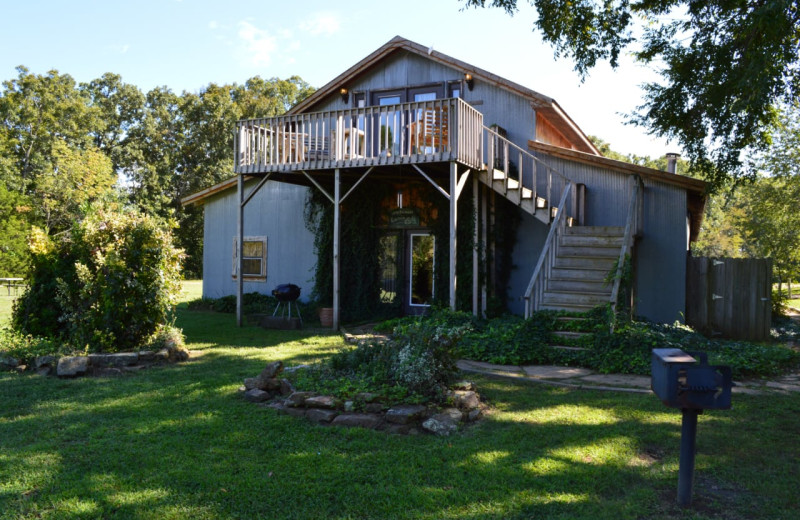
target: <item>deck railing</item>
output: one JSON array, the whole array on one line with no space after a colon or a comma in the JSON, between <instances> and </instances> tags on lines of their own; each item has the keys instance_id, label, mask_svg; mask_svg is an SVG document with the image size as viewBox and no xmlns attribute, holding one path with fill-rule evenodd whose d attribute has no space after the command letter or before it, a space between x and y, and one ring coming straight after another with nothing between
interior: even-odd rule
<instances>
[{"instance_id":1,"label":"deck railing","mask_svg":"<svg viewBox=\"0 0 800 520\"><path fill-rule=\"evenodd\" d=\"M284 172L315 169L446 161L456 160L475 169L482 165L482 142L483 118L481 113L459 98L430 101L358 108L246 120L237 122L235 172L244 173Z\"/></svg>"}]
</instances>

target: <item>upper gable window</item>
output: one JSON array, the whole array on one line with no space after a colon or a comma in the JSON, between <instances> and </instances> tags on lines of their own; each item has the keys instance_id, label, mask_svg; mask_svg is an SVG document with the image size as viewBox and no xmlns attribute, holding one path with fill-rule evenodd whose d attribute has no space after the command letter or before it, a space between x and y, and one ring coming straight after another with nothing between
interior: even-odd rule
<instances>
[{"instance_id":1,"label":"upper gable window","mask_svg":"<svg viewBox=\"0 0 800 520\"><path fill-rule=\"evenodd\" d=\"M448 82L448 97L456 98L460 98L462 89L461 86L461 80L457 81L452 81Z\"/></svg>"}]
</instances>

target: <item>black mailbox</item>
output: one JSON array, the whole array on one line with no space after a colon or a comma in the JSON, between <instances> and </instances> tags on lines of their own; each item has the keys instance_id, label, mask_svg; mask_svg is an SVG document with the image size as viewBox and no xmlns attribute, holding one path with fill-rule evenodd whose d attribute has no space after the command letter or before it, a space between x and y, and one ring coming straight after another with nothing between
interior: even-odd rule
<instances>
[{"instance_id":1,"label":"black mailbox","mask_svg":"<svg viewBox=\"0 0 800 520\"><path fill-rule=\"evenodd\" d=\"M708 365L707 354L699 352L688 352L675 348L662 348L652 350L651 371L651 388L667 407L701 410L706 409L731 409L731 397L732 379L730 367Z\"/></svg>"},{"instance_id":2,"label":"black mailbox","mask_svg":"<svg viewBox=\"0 0 800 520\"><path fill-rule=\"evenodd\" d=\"M709 366L706 353L686 351L675 348L652 349L651 368L651 388L667 407L681 408L682 415L680 460L677 501L680 506L687 507L691 501L698 415L706 409L731 409L731 399L732 378L730 366Z\"/></svg>"}]
</instances>

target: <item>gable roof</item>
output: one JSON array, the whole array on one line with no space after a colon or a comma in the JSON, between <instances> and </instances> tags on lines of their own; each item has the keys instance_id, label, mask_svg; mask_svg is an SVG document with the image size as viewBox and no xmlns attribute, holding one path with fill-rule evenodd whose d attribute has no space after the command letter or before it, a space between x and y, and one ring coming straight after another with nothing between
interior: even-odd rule
<instances>
[{"instance_id":1,"label":"gable roof","mask_svg":"<svg viewBox=\"0 0 800 520\"><path fill-rule=\"evenodd\" d=\"M397 36L317 90L313 94L290 109L287 113L294 114L310 111L318 103L328 96L337 93L341 86L346 85L392 54L401 51L406 51L472 75L476 79L514 93L528 99L535 110L545 116L549 122L582 152L602 156L602 154L586 135L558 104L554 99L487 71L404 38Z\"/></svg>"}]
</instances>

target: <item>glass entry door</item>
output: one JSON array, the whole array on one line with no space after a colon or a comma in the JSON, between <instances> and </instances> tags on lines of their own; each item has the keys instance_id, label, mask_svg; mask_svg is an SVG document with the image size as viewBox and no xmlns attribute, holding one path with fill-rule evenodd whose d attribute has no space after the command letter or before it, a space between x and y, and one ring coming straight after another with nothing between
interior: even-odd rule
<instances>
[{"instance_id":1,"label":"glass entry door","mask_svg":"<svg viewBox=\"0 0 800 520\"><path fill-rule=\"evenodd\" d=\"M409 313L414 314L425 313L433 301L434 291L434 262L435 238L431 233L417 232L411 232L408 236L408 255L409 262L407 304Z\"/></svg>"}]
</instances>

